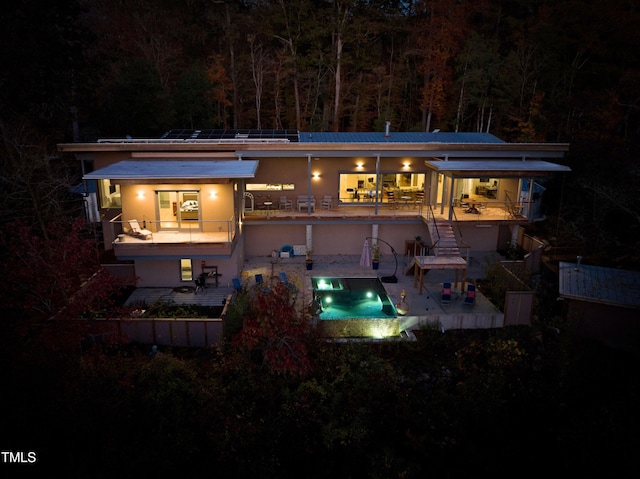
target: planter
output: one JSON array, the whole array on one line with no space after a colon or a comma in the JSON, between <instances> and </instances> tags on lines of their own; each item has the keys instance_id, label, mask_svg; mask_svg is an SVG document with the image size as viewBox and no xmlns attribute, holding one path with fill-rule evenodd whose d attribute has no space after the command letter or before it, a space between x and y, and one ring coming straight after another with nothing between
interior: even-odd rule
<instances>
[{"instance_id":1,"label":"planter","mask_svg":"<svg viewBox=\"0 0 640 479\"><path fill-rule=\"evenodd\" d=\"M375 261L373 261L372 264L372 266L374 270L378 270L379 268L379 262Z\"/></svg>"},{"instance_id":2,"label":"planter","mask_svg":"<svg viewBox=\"0 0 640 479\"><path fill-rule=\"evenodd\" d=\"M306 269L308 270L312 270L313 266L313 262L308 261L306 264Z\"/></svg>"}]
</instances>

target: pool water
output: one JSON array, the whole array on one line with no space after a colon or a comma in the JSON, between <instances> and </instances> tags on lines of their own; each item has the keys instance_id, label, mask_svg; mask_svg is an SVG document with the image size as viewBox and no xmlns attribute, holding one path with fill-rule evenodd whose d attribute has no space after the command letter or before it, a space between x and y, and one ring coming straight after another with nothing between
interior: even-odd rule
<instances>
[{"instance_id":1,"label":"pool water","mask_svg":"<svg viewBox=\"0 0 640 479\"><path fill-rule=\"evenodd\" d=\"M312 277L311 279L314 296L322 308L318 318L323 320L344 319L358 319L397 318L397 311L379 278L348 278L326 277Z\"/></svg>"}]
</instances>

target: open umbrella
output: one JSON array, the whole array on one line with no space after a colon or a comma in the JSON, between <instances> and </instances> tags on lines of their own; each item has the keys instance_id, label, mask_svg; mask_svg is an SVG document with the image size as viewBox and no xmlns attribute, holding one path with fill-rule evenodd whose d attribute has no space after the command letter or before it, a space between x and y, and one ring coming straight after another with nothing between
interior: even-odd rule
<instances>
[{"instance_id":1,"label":"open umbrella","mask_svg":"<svg viewBox=\"0 0 640 479\"><path fill-rule=\"evenodd\" d=\"M372 267L371 256L371 252L368 240L365 239L361 256L360 263L361 266L370 268Z\"/></svg>"}]
</instances>

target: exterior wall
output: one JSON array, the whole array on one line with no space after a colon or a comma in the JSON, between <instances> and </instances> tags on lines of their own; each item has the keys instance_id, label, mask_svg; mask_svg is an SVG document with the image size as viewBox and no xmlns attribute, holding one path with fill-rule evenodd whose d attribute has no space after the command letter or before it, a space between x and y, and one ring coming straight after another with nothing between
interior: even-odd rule
<instances>
[{"instance_id":1,"label":"exterior wall","mask_svg":"<svg viewBox=\"0 0 640 479\"><path fill-rule=\"evenodd\" d=\"M371 224L313 224L312 229L312 247L314 255L361 255L365 238L372 236L373 229ZM256 225L244 226L245 251L247 256L269 256L273 250L279 251L283 245L306 245L306 224L301 222L295 225ZM404 254L405 240L412 240L417 236L427 237L428 233L427 227L422 223L414 224L383 224L378 226L378 237L392 245L400 257ZM380 246L384 260L392 256L390 248L382 242Z\"/></svg>"},{"instance_id":2,"label":"exterior wall","mask_svg":"<svg viewBox=\"0 0 640 479\"><path fill-rule=\"evenodd\" d=\"M200 214L203 221L203 231L216 231L218 225L210 221L230 219L234 213L233 188L232 184L186 184L170 184L150 185L146 184L121 186L123 220L138 219L141 224L143 220L150 221L149 229L157 232L157 226L155 222L157 211L156 190L200 190Z\"/></svg>"},{"instance_id":3,"label":"exterior wall","mask_svg":"<svg viewBox=\"0 0 640 479\"><path fill-rule=\"evenodd\" d=\"M347 195L345 191L339 191L339 181L341 173L355 173L367 176L375 176L377 158L373 157L329 157L321 158L311 157L311 195L315 196L318 201L325 195L330 195L336 200ZM292 183L296 188L292 191L277 191L251 192L255 194L270 194L273 201L282 195L286 195L293 199L295 208L295 197L308 194L308 178L309 162L307 157L302 156L297 158L261 158L259 167L255 178L246 183ZM427 173L426 168L416 159L411 160L409 169L405 169L403 163L407 160L397 156L396 158L380 158L380 173ZM312 178L317 173L318 179ZM358 167L358 163L362 163L362 167Z\"/></svg>"},{"instance_id":4,"label":"exterior wall","mask_svg":"<svg viewBox=\"0 0 640 479\"><path fill-rule=\"evenodd\" d=\"M139 259L135 260L135 274L137 278L137 287L168 287L193 286L195 279L201 272L201 262L203 261L209 266L218 266L218 273L222 275L219 279L219 283L225 285L231 282L232 278L238 276L240 271L239 264L241 265L241 248L236 247L231 258L208 257L204 256L190 257L188 251L185 251L183 258L192 260L193 272L194 279L191 281L181 281L179 259L164 259L152 258L147 260Z\"/></svg>"},{"instance_id":5,"label":"exterior wall","mask_svg":"<svg viewBox=\"0 0 640 479\"><path fill-rule=\"evenodd\" d=\"M494 251L498 249L497 247L501 232L500 231L502 227L498 224L483 224L479 227L473 222L468 223L458 222L458 225L465 243L469 245L472 251Z\"/></svg>"}]
</instances>

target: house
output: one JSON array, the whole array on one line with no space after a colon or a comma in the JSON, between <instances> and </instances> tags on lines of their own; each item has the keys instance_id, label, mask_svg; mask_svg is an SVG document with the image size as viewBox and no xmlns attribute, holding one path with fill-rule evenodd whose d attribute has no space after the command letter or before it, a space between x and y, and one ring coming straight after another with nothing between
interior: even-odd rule
<instances>
[{"instance_id":1,"label":"house","mask_svg":"<svg viewBox=\"0 0 640 479\"><path fill-rule=\"evenodd\" d=\"M580 256L576 263L559 262L559 296L563 301L564 315L572 324L578 336L600 341L608 346L636 354L640 353L640 272L582 264Z\"/></svg>"},{"instance_id":2,"label":"house","mask_svg":"<svg viewBox=\"0 0 640 479\"><path fill-rule=\"evenodd\" d=\"M299 132L294 130L172 130L158 139L110 139L89 143L59 144L59 150L80 160L85 183L96 182L105 245L119 259L134 264L138 286L173 287L192 282L202 272L212 273L215 279L226 283L241 273L245 258L283 252L294 256L313 251L313 255L360 255L365 237L379 238L405 254L418 254L408 246L419 235L427 245L419 254L468 258L472 251L496 251L515 238L517 226L538 219L540 198L544 193L542 178L571 171L559 163L568 149L568 144L542 143L508 143L488 133L389 132L350 133Z\"/></svg>"}]
</instances>

